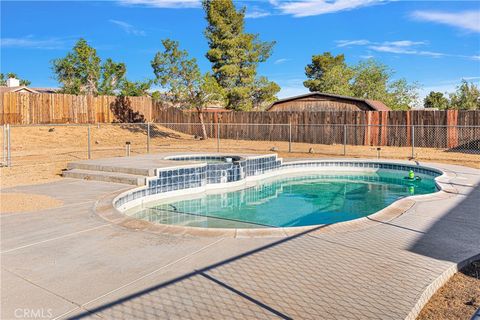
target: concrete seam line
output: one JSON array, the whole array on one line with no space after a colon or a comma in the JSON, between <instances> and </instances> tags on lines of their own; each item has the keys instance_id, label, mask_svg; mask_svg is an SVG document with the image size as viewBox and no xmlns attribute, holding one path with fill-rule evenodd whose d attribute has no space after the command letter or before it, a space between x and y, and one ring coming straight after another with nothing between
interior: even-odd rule
<instances>
[{"instance_id":1,"label":"concrete seam line","mask_svg":"<svg viewBox=\"0 0 480 320\"><path fill-rule=\"evenodd\" d=\"M37 287L57 297L62 299L71 304L79 306L79 304L62 296L62 295L56 293L46 288L41 286L30 280L17 273L2 267L2 269L25 281L36 287Z\"/></svg>"},{"instance_id":2,"label":"concrete seam line","mask_svg":"<svg viewBox=\"0 0 480 320\"><path fill-rule=\"evenodd\" d=\"M79 231L68 234L61 236L49 239L44 240L26 245L14 248L0 252L0 254L8 253L14 251L25 248L29 247L48 242L60 239L74 235L94 230L109 226L112 225L108 223L99 226Z\"/></svg>"},{"instance_id":3,"label":"concrete seam line","mask_svg":"<svg viewBox=\"0 0 480 320\"><path fill-rule=\"evenodd\" d=\"M226 238L221 238L193 252L182 257L167 264L148 273L136 279L117 288L107 292L100 296L84 303L78 307L67 312L54 318L54 320L59 319L75 311L80 309L84 309L88 311L85 306L94 302L113 293L131 285L148 277L164 269L177 263L187 259L200 252L216 244L225 239Z\"/></svg>"}]
</instances>

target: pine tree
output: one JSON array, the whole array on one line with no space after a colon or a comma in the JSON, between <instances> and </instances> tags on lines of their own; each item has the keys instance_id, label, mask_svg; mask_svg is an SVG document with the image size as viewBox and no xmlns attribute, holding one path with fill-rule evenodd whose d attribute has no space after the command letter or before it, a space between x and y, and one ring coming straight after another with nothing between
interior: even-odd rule
<instances>
[{"instance_id":1,"label":"pine tree","mask_svg":"<svg viewBox=\"0 0 480 320\"><path fill-rule=\"evenodd\" d=\"M264 79L256 81L258 63L268 60L275 42L261 42L257 34L245 33L244 28L245 8L237 10L232 0L204 0L203 4L208 24L205 33L208 40L209 49L206 56L212 64L213 75L220 86L224 89L227 102L227 108L238 110L250 110L253 105L253 93L259 91L255 84L266 85L271 88L275 88L271 82L266 83ZM273 97L279 90L273 91Z\"/></svg>"}]
</instances>

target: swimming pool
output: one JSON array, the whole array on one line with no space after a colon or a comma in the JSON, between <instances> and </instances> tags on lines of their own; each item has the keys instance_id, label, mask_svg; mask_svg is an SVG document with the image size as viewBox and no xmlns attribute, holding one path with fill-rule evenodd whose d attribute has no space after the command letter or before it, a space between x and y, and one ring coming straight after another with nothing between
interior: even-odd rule
<instances>
[{"instance_id":1,"label":"swimming pool","mask_svg":"<svg viewBox=\"0 0 480 320\"><path fill-rule=\"evenodd\" d=\"M208 192L157 201L147 202L124 211L126 215L154 223L207 228L270 228L308 226L330 224L364 217L383 209L397 200L406 196L428 194L437 190L434 178L425 176L420 180L412 181L395 172L330 172L287 177L279 177L257 182L253 185L234 191L224 191Z\"/></svg>"},{"instance_id":2,"label":"swimming pool","mask_svg":"<svg viewBox=\"0 0 480 320\"><path fill-rule=\"evenodd\" d=\"M152 228L162 228L176 233L189 232L233 234L246 233L257 235L256 228L263 234L279 233L320 225L325 225L362 218L381 211L385 218L394 212L399 215L408 208L405 197L422 195L438 191L436 178L445 174L440 170L412 162L393 162L386 160L324 159L309 159L284 161L275 154L254 155L208 154L176 154L161 158L172 162L156 169L155 174L147 179L144 186L122 192L113 199L113 207L130 219L148 221ZM408 180L409 173L419 180ZM391 206L393 209L381 210Z\"/></svg>"}]
</instances>

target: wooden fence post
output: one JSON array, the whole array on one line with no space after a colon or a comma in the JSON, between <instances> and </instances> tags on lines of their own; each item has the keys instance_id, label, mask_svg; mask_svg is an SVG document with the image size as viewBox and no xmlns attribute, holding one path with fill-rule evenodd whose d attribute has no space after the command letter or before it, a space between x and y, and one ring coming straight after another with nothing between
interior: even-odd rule
<instances>
[{"instance_id":1,"label":"wooden fence post","mask_svg":"<svg viewBox=\"0 0 480 320\"><path fill-rule=\"evenodd\" d=\"M454 148L458 146L458 130L457 126L458 120L458 110L447 110L447 133L446 131L447 137L447 148Z\"/></svg>"}]
</instances>

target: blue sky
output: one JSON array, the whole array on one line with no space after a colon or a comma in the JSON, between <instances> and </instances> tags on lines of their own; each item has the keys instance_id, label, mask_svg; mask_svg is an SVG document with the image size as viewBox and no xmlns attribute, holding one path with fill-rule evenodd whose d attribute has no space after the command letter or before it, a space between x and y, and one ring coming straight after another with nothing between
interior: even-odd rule
<instances>
[{"instance_id":1,"label":"blue sky","mask_svg":"<svg viewBox=\"0 0 480 320\"><path fill-rule=\"evenodd\" d=\"M259 66L259 74L268 76L282 87L279 97L283 97L307 92L302 83L305 79L304 68L314 54L330 51L335 54L344 53L348 63L356 63L360 60L372 57L392 67L396 73L394 77L418 82L423 86L422 95L431 90L452 91L462 78L480 84L480 1L387 1L365 0L299 0L287 1L271 0L267 1L236 1L237 7L247 6L246 28L248 32L259 33L262 40L277 42L271 58ZM83 37L94 47L102 58L110 58L127 63L127 77L132 80L141 80L153 78L150 62L157 51L161 49L161 39L168 37L180 41L182 47L198 60L202 70L209 71L210 65L204 56L208 46L202 32L206 25L199 0L114 0L108 1L1 1L1 72L14 72L32 81L32 87L58 87L51 71L51 60L65 55L79 37Z\"/></svg>"}]
</instances>

